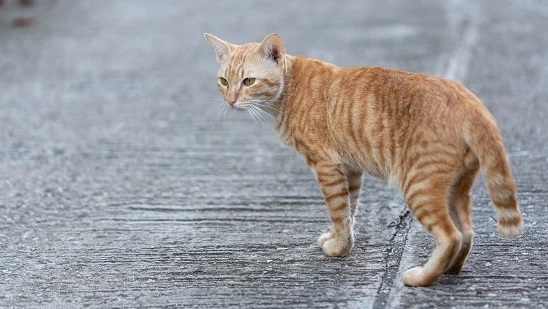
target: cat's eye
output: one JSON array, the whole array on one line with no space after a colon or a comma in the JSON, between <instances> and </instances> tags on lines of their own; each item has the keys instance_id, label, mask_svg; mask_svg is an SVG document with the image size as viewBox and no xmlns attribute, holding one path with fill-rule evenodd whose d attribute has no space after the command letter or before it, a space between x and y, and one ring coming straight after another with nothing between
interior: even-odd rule
<instances>
[{"instance_id":1,"label":"cat's eye","mask_svg":"<svg viewBox=\"0 0 548 309\"><path fill-rule=\"evenodd\" d=\"M227 79L226 79L223 77L219 77L219 79L220 83L224 86L228 86L228 82Z\"/></svg>"},{"instance_id":2,"label":"cat's eye","mask_svg":"<svg viewBox=\"0 0 548 309\"><path fill-rule=\"evenodd\" d=\"M243 80L243 84L247 86L248 86L252 85L255 81L255 78L246 78Z\"/></svg>"}]
</instances>

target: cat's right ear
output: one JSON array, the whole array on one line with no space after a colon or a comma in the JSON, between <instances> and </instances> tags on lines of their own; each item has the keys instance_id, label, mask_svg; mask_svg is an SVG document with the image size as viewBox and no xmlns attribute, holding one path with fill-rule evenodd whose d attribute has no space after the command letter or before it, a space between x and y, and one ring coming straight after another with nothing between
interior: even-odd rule
<instances>
[{"instance_id":1,"label":"cat's right ear","mask_svg":"<svg viewBox=\"0 0 548 309\"><path fill-rule=\"evenodd\" d=\"M219 63L226 57L228 57L230 50L232 44L229 43L218 38L211 34L205 32L204 36L214 49L217 55L217 59Z\"/></svg>"},{"instance_id":2,"label":"cat's right ear","mask_svg":"<svg viewBox=\"0 0 548 309\"><path fill-rule=\"evenodd\" d=\"M279 64L284 63L285 51L285 46L283 41L280 35L276 33L273 33L264 38L257 50L262 56L266 58L274 61Z\"/></svg>"}]
</instances>

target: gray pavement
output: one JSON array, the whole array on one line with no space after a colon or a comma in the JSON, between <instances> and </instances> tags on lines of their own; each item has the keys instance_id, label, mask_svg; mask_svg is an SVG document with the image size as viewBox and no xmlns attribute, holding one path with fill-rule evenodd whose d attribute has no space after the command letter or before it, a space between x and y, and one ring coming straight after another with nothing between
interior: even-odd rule
<instances>
[{"instance_id":1,"label":"gray pavement","mask_svg":"<svg viewBox=\"0 0 548 309\"><path fill-rule=\"evenodd\" d=\"M548 168L548 2L539 0L506 1L355 1L347 3L332 1L93 1L43 0L31 8L19 8L12 3L0 8L0 308L146 307L349 308L411 307L415 308L486 307L548 308L547 240ZM325 257L314 242L329 226L326 210L313 176L301 160L267 127L258 128L245 113L232 112L216 121L220 109L215 81L217 67L213 51L202 37L205 31L237 43L259 40L270 32L280 32L290 54L313 56L342 65L383 65L449 77L462 81L481 98L498 119L518 183L519 201L525 217L526 234L514 242L499 238L482 179L474 186L476 241L462 274L443 277L435 287L409 288L401 284L401 271L425 261L434 243L406 211L400 192L369 176L365 181L356 228L356 246L350 256L342 259ZM14 28L10 21L23 13L36 17L31 27Z\"/></svg>"}]
</instances>

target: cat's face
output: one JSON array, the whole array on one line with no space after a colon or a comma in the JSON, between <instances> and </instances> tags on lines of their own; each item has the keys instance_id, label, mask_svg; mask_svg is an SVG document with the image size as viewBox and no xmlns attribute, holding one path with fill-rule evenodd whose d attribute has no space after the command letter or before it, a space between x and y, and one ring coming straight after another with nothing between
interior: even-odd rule
<instances>
[{"instance_id":1,"label":"cat's face","mask_svg":"<svg viewBox=\"0 0 548 309\"><path fill-rule=\"evenodd\" d=\"M278 101L282 93L284 84L285 53L284 44L280 36L276 34L269 35L260 43L250 43L242 45L234 45L209 34L204 35L217 53L217 58L220 65L217 78L217 85L226 103L237 109L246 109L254 106Z\"/></svg>"}]
</instances>

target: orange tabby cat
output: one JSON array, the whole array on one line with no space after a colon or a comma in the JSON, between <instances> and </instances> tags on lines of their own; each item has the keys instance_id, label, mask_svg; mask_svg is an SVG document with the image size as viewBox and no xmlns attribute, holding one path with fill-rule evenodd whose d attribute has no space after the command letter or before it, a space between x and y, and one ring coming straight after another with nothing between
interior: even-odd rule
<instances>
[{"instance_id":1,"label":"orange tabby cat","mask_svg":"<svg viewBox=\"0 0 548 309\"><path fill-rule=\"evenodd\" d=\"M498 215L498 233L512 239L523 232L523 223L516 199L516 187L498 128L492 115L476 96L459 83L446 79L381 67L344 68L314 59L291 56L285 53L284 43L278 34L270 34L260 43L234 45L209 34L204 34L215 50L220 66L217 82L226 103L237 109L252 109L256 106L270 106L277 121L277 130L283 140L299 152L316 175L327 204L332 223L330 231L320 236L317 242L327 256L346 256L351 250L354 242L352 228L364 171L400 186L413 214L434 237L437 245L425 266L411 268L404 273L403 282L412 286L426 286L434 283L443 273L459 273L471 249L473 237L470 192L478 168L484 173L489 193Z\"/></svg>"}]
</instances>

